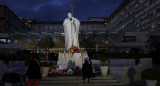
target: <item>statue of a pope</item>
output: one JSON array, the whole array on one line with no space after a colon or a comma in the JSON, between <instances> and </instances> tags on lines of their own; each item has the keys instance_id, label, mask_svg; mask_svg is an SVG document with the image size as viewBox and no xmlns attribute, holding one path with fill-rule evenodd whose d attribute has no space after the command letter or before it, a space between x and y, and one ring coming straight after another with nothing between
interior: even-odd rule
<instances>
[{"instance_id":1,"label":"statue of a pope","mask_svg":"<svg viewBox=\"0 0 160 86\"><path fill-rule=\"evenodd\" d=\"M72 14L70 13L68 13L68 18L65 19L63 23L64 28L65 40L65 50L70 50L68 49L77 47L79 50L79 45L78 36L79 32L80 22L77 18L72 17Z\"/></svg>"}]
</instances>

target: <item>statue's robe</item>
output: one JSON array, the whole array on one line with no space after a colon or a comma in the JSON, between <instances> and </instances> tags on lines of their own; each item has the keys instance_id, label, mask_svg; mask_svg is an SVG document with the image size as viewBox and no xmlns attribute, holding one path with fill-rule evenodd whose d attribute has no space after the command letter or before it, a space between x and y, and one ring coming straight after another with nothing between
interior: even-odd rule
<instances>
[{"instance_id":1,"label":"statue's robe","mask_svg":"<svg viewBox=\"0 0 160 86\"><path fill-rule=\"evenodd\" d=\"M77 19L73 17L72 16L72 21L68 18L65 19L63 23L64 28L65 40L65 50L68 50L73 47L78 47L79 49L79 44L78 37L79 33L80 21Z\"/></svg>"}]
</instances>

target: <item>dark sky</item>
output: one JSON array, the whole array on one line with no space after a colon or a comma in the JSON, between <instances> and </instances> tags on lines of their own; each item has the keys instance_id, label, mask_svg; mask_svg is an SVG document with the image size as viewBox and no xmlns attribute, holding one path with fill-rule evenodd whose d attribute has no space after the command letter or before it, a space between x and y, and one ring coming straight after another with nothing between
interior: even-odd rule
<instances>
[{"instance_id":1,"label":"dark sky","mask_svg":"<svg viewBox=\"0 0 160 86\"><path fill-rule=\"evenodd\" d=\"M80 20L87 20L89 16L90 17L108 17L121 3L125 0L0 0L1 1L0 3L2 3L6 5L12 10L13 10L16 15L20 17L27 18L32 18L43 21L62 21L67 17L67 13L70 12L71 12L71 4L73 4L74 8L74 17L78 18Z\"/></svg>"}]
</instances>

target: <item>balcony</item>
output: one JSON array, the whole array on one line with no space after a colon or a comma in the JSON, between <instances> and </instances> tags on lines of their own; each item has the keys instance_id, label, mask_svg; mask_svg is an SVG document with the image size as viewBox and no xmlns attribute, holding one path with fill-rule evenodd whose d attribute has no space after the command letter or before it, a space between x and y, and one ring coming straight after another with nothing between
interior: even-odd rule
<instances>
[{"instance_id":1,"label":"balcony","mask_svg":"<svg viewBox=\"0 0 160 86\"><path fill-rule=\"evenodd\" d=\"M135 7L136 9L138 6L138 4L136 4Z\"/></svg>"},{"instance_id":2,"label":"balcony","mask_svg":"<svg viewBox=\"0 0 160 86\"><path fill-rule=\"evenodd\" d=\"M146 11L143 10L138 14L141 15Z\"/></svg>"},{"instance_id":3,"label":"balcony","mask_svg":"<svg viewBox=\"0 0 160 86\"><path fill-rule=\"evenodd\" d=\"M145 22L146 23L150 21L150 19L146 19Z\"/></svg>"},{"instance_id":4,"label":"balcony","mask_svg":"<svg viewBox=\"0 0 160 86\"><path fill-rule=\"evenodd\" d=\"M146 12L149 10L149 7L148 7L143 11Z\"/></svg>"},{"instance_id":5,"label":"balcony","mask_svg":"<svg viewBox=\"0 0 160 86\"><path fill-rule=\"evenodd\" d=\"M160 13L159 14L158 12L157 17L160 17Z\"/></svg>"},{"instance_id":6,"label":"balcony","mask_svg":"<svg viewBox=\"0 0 160 86\"><path fill-rule=\"evenodd\" d=\"M10 35L7 33L1 33L0 36L0 38L10 38Z\"/></svg>"},{"instance_id":7,"label":"balcony","mask_svg":"<svg viewBox=\"0 0 160 86\"><path fill-rule=\"evenodd\" d=\"M155 3L153 3L150 5L150 9L154 8L155 7Z\"/></svg>"},{"instance_id":8,"label":"balcony","mask_svg":"<svg viewBox=\"0 0 160 86\"><path fill-rule=\"evenodd\" d=\"M156 5L160 4L160 0L157 0Z\"/></svg>"},{"instance_id":9,"label":"balcony","mask_svg":"<svg viewBox=\"0 0 160 86\"><path fill-rule=\"evenodd\" d=\"M142 26L144 23L144 21L142 21L141 24Z\"/></svg>"},{"instance_id":10,"label":"balcony","mask_svg":"<svg viewBox=\"0 0 160 86\"><path fill-rule=\"evenodd\" d=\"M116 43L110 45L113 47L145 47L146 43L144 42L120 42Z\"/></svg>"},{"instance_id":11,"label":"balcony","mask_svg":"<svg viewBox=\"0 0 160 86\"><path fill-rule=\"evenodd\" d=\"M137 18L139 15L140 14L136 14L135 18Z\"/></svg>"},{"instance_id":12,"label":"balcony","mask_svg":"<svg viewBox=\"0 0 160 86\"><path fill-rule=\"evenodd\" d=\"M23 49L27 48L27 46L23 46L19 44L0 44L0 48L3 49Z\"/></svg>"}]
</instances>

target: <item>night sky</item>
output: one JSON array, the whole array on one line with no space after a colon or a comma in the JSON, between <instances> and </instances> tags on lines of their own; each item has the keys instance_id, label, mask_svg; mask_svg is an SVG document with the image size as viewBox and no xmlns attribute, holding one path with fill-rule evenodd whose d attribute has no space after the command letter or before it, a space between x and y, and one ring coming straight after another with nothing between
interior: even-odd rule
<instances>
[{"instance_id":1,"label":"night sky","mask_svg":"<svg viewBox=\"0 0 160 86\"><path fill-rule=\"evenodd\" d=\"M74 17L78 18L80 20L87 20L89 16L90 17L107 17L111 15L111 13L125 0L0 0L0 3L7 5L17 16L24 18L33 18L37 20L44 21L62 21L67 17L67 13L70 12L71 12L71 4L73 5L74 9Z\"/></svg>"}]
</instances>

